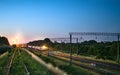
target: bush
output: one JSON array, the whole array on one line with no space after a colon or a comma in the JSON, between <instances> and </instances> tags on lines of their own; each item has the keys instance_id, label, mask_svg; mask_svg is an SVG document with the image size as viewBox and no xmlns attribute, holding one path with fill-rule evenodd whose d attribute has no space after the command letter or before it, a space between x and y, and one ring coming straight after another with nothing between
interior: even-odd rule
<instances>
[{"instance_id":1,"label":"bush","mask_svg":"<svg viewBox=\"0 0 120 75\"><path fill-rule=\"evenodd\" d=\"M11 50L11 47L7 46L1 46L0 49L0 54L2 54L3 53Z\"/></svg>"}]
</instances>

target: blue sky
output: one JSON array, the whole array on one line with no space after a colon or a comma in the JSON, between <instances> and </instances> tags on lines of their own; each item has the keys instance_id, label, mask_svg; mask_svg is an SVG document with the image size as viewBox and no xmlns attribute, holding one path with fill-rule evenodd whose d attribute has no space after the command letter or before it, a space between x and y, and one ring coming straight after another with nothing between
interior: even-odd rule
<instances>
[{"instance_id":1,"label":"blue sky","mask_svg":"<svg viewBox=\"0 0 120 75\"><path fill-rule=\"evenodd\" d=\"M68 37L68 33L71 32L120 32L120 0L0 0L0 34L4 36L7 36L10 40L14 37L12 36L18 36L16 35L22 36L22 42L27 42L31 40L37 39L41 39L45 37Z\"/></svg>"}]
</instances>

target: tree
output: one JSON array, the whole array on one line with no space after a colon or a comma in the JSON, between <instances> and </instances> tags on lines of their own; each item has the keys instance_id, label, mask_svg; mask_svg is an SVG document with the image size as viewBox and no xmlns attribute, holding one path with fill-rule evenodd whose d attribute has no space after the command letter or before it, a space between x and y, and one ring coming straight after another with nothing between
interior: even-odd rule
<instances>
[{"instance_id":1,"label":"tree","mask_svg":"<svg viewBox=\"0 0 120 75\"><path fill-rule=\"evenodd\" d=\"M9 45L9 42L7 38L5 37L0 37L0 45Z\"/></svg>"},{"instance_id":2,"label":"tree","mask_svg":"<svg viewBox=\"0 0 120 75\"><path fill-rule=\"evenodd\" d=\"M43 41L45 45L49 47L49 48L53 48L54 46L54 45L50 39L49 38L45 38Z\"/></svg>"}]
</instances>

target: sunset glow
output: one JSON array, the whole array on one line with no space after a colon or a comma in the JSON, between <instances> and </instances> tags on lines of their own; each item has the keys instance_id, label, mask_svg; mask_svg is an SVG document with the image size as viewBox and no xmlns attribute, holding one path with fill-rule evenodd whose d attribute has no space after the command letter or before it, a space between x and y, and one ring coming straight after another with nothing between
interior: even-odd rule
<instances>
[{"instance_id":1,"label":"sunset glow","mask_svg":"<svg viewBox=\"0 0 120 75\"><path fill-rule=\"evenodd\" d=\"M11 46L13 44L20 44L24 42L23 35L19 33L18 33L13 36L11 36L10 41Z\"/></svg>"}]
</instances>

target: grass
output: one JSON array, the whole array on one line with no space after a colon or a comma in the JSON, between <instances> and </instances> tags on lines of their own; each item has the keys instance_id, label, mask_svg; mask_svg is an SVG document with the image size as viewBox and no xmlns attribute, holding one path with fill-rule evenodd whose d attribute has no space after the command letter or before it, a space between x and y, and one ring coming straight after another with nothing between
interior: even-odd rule
<instances>
[{"instance_id":1,"label":"grass","mask_svg":"<svg viewBox=\"0 0 120 75\"><path fill-rule=\"evenodd\" d=\"M40 57L41 58L48 63L50 63L64 71L68 73L68 75L94 75L94 73L80 67L74 65L70 66L68 62L58 59L59 58L49 56L49 57L45 55L41 55L41 53L39 52L34 51L34 53ZM33 51L32 50L32 52L33 52Z\"/></svg>"},{"instance_id":2,"label":"grass","mask_svg":"<svg viewBox=\"0 0 120 75\"><path fill-rule=\"evenodd\" d=\"M26 75L26 72L23 64L19 54L18 49L15 50L17 50L14 57L12 65L10 71L9 75Z\"/></svg>"},{"instance_id":3,"label":"grass","mask_svg":"<svg viewBox=\"0 0 120 75\"><path fill-rule=\"evenodd\" d=\"M45 67L41 64L36 61L37 60L32 59L32 57L24 51L20 50L22 49L16 48L14 49L10 52L9 51L8 55L3 56L5 57L0 58L0 75L7 75L8 67L8 63L9 65L10 60L12 57L14 51L16 50L16 52L13 60L12 65L10 69L9 75L26 75L26 73L27 75L26 70L24 65L26 65L27 68L30 73L30 75L56 75L50 71Z\"/></svg>"},{"instance_id":4,"label":"grass","mask_svg":"<svg viewBox=\"0 0 120 75\"><path fill-rule=\"evenodd\" d=\"M82 58L93 60L102 61L100 62L105 62L109 63L118 64L116 61L105 59L107 60L101 59L96 59L96 56L92 56L88 55L90 56L84 55L80 55L82 54L76 55L78 54L73 53L73 56L78 56ZM62 51L58 51L66 54L69 54L69 52Z\"/></svg>"},{"instance_id":5,"label":"grass","mask_svg":"<svg viewBox=\"0 0 120 75\"><path fill-rule=\"evenodd\" d=\"M33 58L29 55L24 51L21 52L23 60L26 65L28 69L29 72L30 70L30 75L56 75L50 71L45 67L38 62L33 59L31 59Z\"/></svg>"},{"instance_id":6,"label":"grass","mask_svg":"<svg viewBox=\"0 0 120 75\"><path fill-rule=\"evenodd\" d=\"M5 57L0 58L0 75L6 75L7 69L8 59L8 55L3 56Z\"/></svg>"},{"instance_id":7,"label":"grass","mask_svg":"<svg viewBox=\"0 0 120 75\"><path fill-rule=\"evenodd\" d=\"M0 75L6 75L7 74L8 66L10 60L13 53L13 51L9 51L11 52L7 52L9 53L4 56L0 58Z\"/></svg>"},{"instance_id":8,"label":"grass","mask_svg":"<svg viewBox=\"0 0 120 75\"><path fill-rule=\"evenodd\" d=\"M88 70L82 68L74 65L70 66L69 64L70 63L59 59L58 58L49 56L50 57L45 56L41 56L42 59L46 61L46 60L44 59L50 59L48 60L47 61L47 62L51 63L55 66L58 67L66 72L70 75L93 75L93 73L88 71Z\"/></svg>"},{"instance_id":9,"label":"grass","mask_svg":"<svg viewBox=\"0 0 120 75\"><path fill-rule=\"evenodd\" d=\"M93 67L93 66L92 67L90 63L83 63L83 62L78 62L78 61L75 61L73 60L73 63L75 64L74 66L79 65L79 66L84 67L82 69L85 68L86 71L86 68L88 68L90 72L90 71L93 72L92 74L94 74L94 73L96 74L99 73L98 71L100 71L100 73L105 73L106 75L110 75L111 73L112 75L119 75L120 73L118 70L110 69L109 68L103 66L96 66L96 67ZM54 62L54 60L58 59L64 62L69 63L69 62L66 62L66 61L69 61L69 59L66 59L61 57L57 57L57 56L49 56L50 57L54 58L54 59L48 58L48 56L45 57L43 57L43 55L41 55L42 53L41 51L34 51L34 50L29 50L37 55L42 58L43 60L46 61L47 63L52 62L52 63L54 66L57 66L57 64ZM78 57L80 57L80 58L84 58L84 59L91 59L91 60L96 60L96 59L94 59L94 57L85 57L85 56L78 56ZM75 53L73 56L77 56ZM97 61L100 61L100 59L98 59ZM66 54L66 53L62 53L62 54ZM94 68L97 70L94 70ZM113 63L112 61L111 63ZM69 67L69 65L67 67ZM91 68L90 70L89 68ZM96 71L97 73L95 73ZM106 62L106 61L103 61ZM95 72L92 71L95 71ZM110 63L109 61L108 61ZM85 67L87 67L85 68ZM59 53L60 53L60 52ZM65 65L66 66L66 65ZM60 66L59 67L60 67ZM78 67L78 66L77 66ZM87 70L88 71L88 70ZM66 71L67 72L67 71Z\"/></svg>"}]
</instances>

